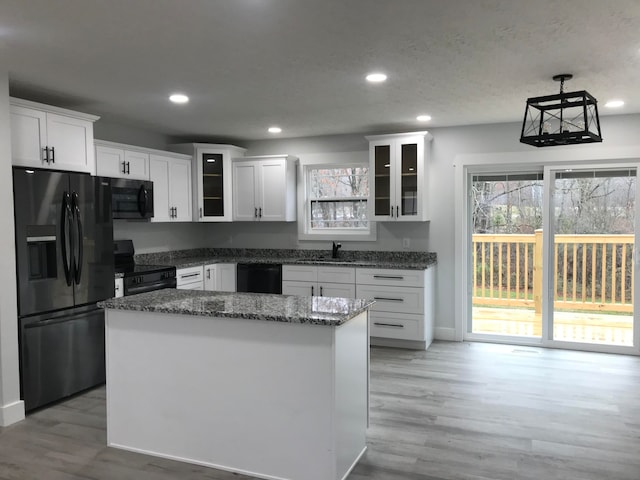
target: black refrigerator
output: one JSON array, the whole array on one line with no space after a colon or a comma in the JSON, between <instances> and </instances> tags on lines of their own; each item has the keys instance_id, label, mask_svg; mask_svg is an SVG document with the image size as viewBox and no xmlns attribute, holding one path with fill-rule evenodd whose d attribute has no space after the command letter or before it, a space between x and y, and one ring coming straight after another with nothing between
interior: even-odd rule
<instances>
[{"instance_id":1,"label":"black refrigerator","mask_svg":"<svg viewBox=\"0 0 640 480\"><path fill-rule=\"evenodd\" d=\"M21 393L28 411L105 382L104 312L95 303L114 296L113 234L110 179L74 173L18 168L13 168L19 331Z\"/></svg>"}]
</instances>

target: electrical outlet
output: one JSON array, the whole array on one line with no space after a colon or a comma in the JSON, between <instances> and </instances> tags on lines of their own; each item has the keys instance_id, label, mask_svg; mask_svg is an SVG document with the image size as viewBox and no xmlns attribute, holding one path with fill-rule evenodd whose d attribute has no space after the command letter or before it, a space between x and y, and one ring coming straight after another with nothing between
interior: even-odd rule
<instances>
[{"instance_id":1,"label":"electrical outlet","mask_svg":"<svg viewBox=\"0 0 640 480\"><path fill-rule=\"evenodd\" d=\"M406 249L410 248L410 239L408 238L403 238L402 241L402 247Z\"/></svg>"}]
</instances>

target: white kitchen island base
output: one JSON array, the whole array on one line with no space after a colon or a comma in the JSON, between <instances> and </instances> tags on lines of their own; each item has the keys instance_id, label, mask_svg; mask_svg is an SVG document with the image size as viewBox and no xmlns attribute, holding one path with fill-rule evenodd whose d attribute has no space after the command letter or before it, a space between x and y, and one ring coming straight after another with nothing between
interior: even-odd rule
<instances>
[{"instance_id":1,"label":"white kitchen island base","mask_svg":"<svg viewBox=\"0 0 640 480\"><path fill-rule=\"evenodd\" d=\"M107 377L107 441L110 446L269 479L306 480L344 479L366 449L365 439L368 411L368 339L366 310L341 325L334 326L111 309L107 308L106 321Z\"/></svg>"}]
</instances>

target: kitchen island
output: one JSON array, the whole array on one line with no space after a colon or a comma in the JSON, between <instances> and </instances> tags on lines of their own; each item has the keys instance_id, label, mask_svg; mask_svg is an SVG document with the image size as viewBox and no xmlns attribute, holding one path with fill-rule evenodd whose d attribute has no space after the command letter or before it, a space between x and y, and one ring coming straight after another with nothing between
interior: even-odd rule
<instances>
[{"instance_id":1,"label":"kitchen island","mask_svg":"<svg viewBox=\"0 0 640 480\"><path fill-rule=\"evenodd\" d=\"M101 304L106 310L107 393L107 441L110 446L269 479L308 480L344 479L366 450L365 438L368 415L368 311L372 301L324 297L226 293L166 289L107 301Z\"/></svg>"}]
</instances>

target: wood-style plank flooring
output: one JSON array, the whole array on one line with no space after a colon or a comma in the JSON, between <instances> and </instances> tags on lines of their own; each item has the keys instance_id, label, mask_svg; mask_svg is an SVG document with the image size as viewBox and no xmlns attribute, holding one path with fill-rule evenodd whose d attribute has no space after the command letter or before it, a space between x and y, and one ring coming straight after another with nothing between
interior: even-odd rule
<instances>
[{"instance_id":1,"label":"wood-style plank flooring","mask_svg":"<svg viewBox=\"0 0 640 480\"><path fill-rule=\"evenodd\" d=\"M640 480L640 358L501 345L436 342L425 352L383 348L371 348L371 427L368 433L368 450L348 480L516 480ZM240 475L113 449L105 447L105 388L98 388L33 414L24 421L0 430L0 479L87 480L249 479Z\"/></svg>"}]
</instances>

